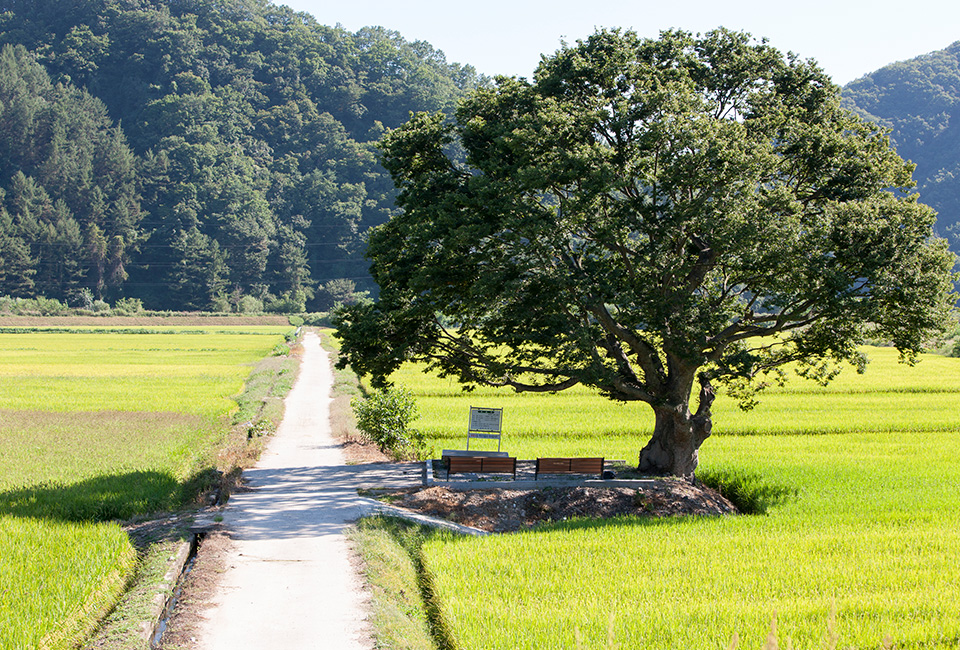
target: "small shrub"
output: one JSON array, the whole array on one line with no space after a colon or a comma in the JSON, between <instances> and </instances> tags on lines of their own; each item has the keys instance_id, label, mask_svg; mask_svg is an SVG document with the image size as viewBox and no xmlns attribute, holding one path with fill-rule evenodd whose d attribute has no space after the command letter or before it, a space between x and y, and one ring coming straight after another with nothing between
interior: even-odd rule
<instances>
[{"instance_id":1,"label":"small shrub","mask_svg":"<svg viewBox=\"0 0 960 650\"><path fill-rule=\"evenodd\" d=\"M366 398L353 398L351 403L357 422L357 428L363 436L378 446L381 451L402 458L409 450L416 456L425 449L423 433L408 426L419 417L418 407L409 390L400 387L376 390Z\"/></svg>"},{"instance_id":2,"label":"small shrub","mask_svg":"<svg viewBox=\"0 0 960 650\"><path fill-rule=\"evenodd\" d=\"M69 298L68 304L78 309L89 311L93 309L94 299L94 294L90 288L84 287L72 293Z\"/></svg>"},{"instance_id":3,"label":"small shrub","mask_svg":"<svg viewBox=\"0 0 960 650\"><path fill-rule=\"evenodd\" d=\"M291 314L292 313L301 313L305 311L306 296L299 292L286 292L281 296L265 302L264 307L264 311L271 313Z\"/></svg>"},{"instance_id":4,"label":"small shrub","mask_svg":"<svg viewBox=\"0 0 960 650\"><path fill-rule=\"evenodd\" d=\"M245 314L258 313L262 312L264 308L263 301L253 296L245 295L242 296L237 304L238 311Z\"/></svg>"},{"instance_id":5,"label":"small shrub","mask_svg":"<svg viewBox=\"0 0 960 650\"><path fill-rule=\"evenodd\" d=\"M142 300L137 298L120 298L115 303L113 312L118 315L134 315L141 314L144 310Z\"/></svg>"},{"instance_id":6,"label":"small shrub","mask_svg":"<svg viewBox=\"0 0 960 650\"><path fill-rule=\"evenodd\" d=\"M43 316L47 316L60 315L69 311L68 307L56 299L42 297L38 297L30 301L24 302L32 302L37 312Z\"/></svg>"},{"instance_id":7,"label":"small shrub","mask_svg":"<svg viewBox=\"0 0 960 650\"><path fill-rule=\"evenodd\" d=\"M301 315L303 320L302 325L324 327L330 327L330 316L329 312L309 312Z\"/></svg>"},{"instance_id":8,"label":"small shrub","mask_svg":"<svg viewBox=\"0 0 960 650\"><path fill-rule=\"evenodd\" d=\"M351 305L370 301L369 295L370 291L357 291L356 282L345 278L341 278L328 281L317 290L317 299L320 306L327 309L331 309L337 306L347 305Z\"/></svg>"},{"instance_id":9,"label":"small shrub","mask_svg":"<svg viewBox=\"0 0 960 650\"><path fill-rule=\"evenodd\" d=\"M209 304L209 309L214 312L221 313L229 313L233 310L228 296L222 292L220 292L212 298Z\"/></svg>"}]
</instances>

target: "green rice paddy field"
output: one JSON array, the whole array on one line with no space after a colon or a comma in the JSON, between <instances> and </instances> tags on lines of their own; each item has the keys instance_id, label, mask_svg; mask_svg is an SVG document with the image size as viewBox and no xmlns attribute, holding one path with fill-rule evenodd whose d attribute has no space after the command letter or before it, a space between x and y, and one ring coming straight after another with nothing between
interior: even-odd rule
<instances>
[{"instance_id":1,"label":"green rice paddy field","mask_svg":"<svg viewBox=\"0 0 960 650\"><path fill-rule=\"evenodd\" d=\"M864 376L848 370L826 389L798 378L763 395L759 406L746 414L722 396L715 405L714 434L700 450L703 471L756 474L769 484L795 489L797 495L763 515L653 521L629 518L602 522L574 521L519 534L475 538L431 537L424 545L424 565L432 573L443 615L460 649L555 648L608 648L610 634L619 648L679 649L728 648L736 632L740 648L762 648L775 616L781 647L807 648L879 648L888 635L898 648L960 648L960 463L955 459L960 427L960 359L927 355L915 368L899 365L894 349L867 348L871 362ZM417 394L422 416L417 426L427 433L434 448L464 448L468 406L503 407L503 448L522 459L548 455L600 455L634 462L653 425L649 408L641 404L617 405L581 389L555 395L527 395L482 389L463 395L455 383L427 376L411 365L394 377ZM835 640L827 635L833 607L836 611Z\"/></svg>"},{"instance_id":2,"label":"green rice paddy field","mask_svg":"<svg viewBox=\"0 0 960 650\"><path fill-rule=\"evenodd\" d=\"M237 406L231 397L240 393L254 364L282 342L286 327L219 327L204 333L191 331L81 333L62 331L0 332L0 650L71 647L122 590L137 560L129 539L115 519L175 507L181 503L183 485L209 462L209 455L227 432L226 415Z\"/></svg>"}]
</instances>

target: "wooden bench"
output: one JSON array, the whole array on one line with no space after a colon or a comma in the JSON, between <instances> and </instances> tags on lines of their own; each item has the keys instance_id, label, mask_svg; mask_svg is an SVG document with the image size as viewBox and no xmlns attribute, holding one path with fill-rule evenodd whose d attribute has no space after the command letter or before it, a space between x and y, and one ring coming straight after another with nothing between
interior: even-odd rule
<instances>
[{"instance_id":1,"label":"wooden bench","mask_svg":"<svg viewBox=\"0 0 960 650\"><path fill-rule=\"evenodd\" d=\"M516 480L516 457L468 456L444 456L443 460L447 470L447 480L451 479L450 475L458 473L510 473Z\"/></svg>"},{"instance_id":2,"label":"wooden bench","mask_svg":"<svg viewBox=\"0 0 960 650\"><path fill-rule=\"evenodd\" d=\"M535 480L537 480L540 474L595 474L602 478L605 459L601 457L595 458L570 458L563 457L559 458L537 458L535 474Z\"/></svg>"}]
</instances>

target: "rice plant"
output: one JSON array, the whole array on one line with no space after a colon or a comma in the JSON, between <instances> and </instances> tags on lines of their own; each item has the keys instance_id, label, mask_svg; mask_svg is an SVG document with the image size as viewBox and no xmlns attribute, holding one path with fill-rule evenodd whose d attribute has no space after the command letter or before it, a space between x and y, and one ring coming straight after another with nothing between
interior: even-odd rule
<instances>
[{"instance_id":1,"label":"rice plant","mask_svg":"<svg viewBox=\"0 0 960 650\"><path fill-rule=\"evenodd\" d=\"M206 334L33 332L0 334L0 649L73 648L119 597L135 564L137 555L117 519L180 507L191 496L192 486L210 465L211 455L227 433L228 418L254 362L270 353L284 336L274 328L258 333L245 329L245 333Z\"/></svg>"}]
</instances>

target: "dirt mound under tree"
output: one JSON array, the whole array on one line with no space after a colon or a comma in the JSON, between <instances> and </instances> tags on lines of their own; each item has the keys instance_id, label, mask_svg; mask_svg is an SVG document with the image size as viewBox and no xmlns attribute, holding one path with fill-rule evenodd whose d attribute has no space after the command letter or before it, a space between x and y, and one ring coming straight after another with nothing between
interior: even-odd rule
<instances>
[{"instance_id":1,"label":"dirt mound under tree","mask_svg":"<svg viewBox=\"0 0 960 650\"><path fill-rule=\"evenodd\" d=\"M492 532L510 532L532 528L538 524L580 518L609 518L629 515L661 518L675 516L712 516L737 513L735 506L717 491L702 485L674 479L662 479L641 488L577 486L522 490L505 488L491 489L455 490L443 486L382 492L376 496L394 505L423 514Z\"/></svg>"}]
</instances>

